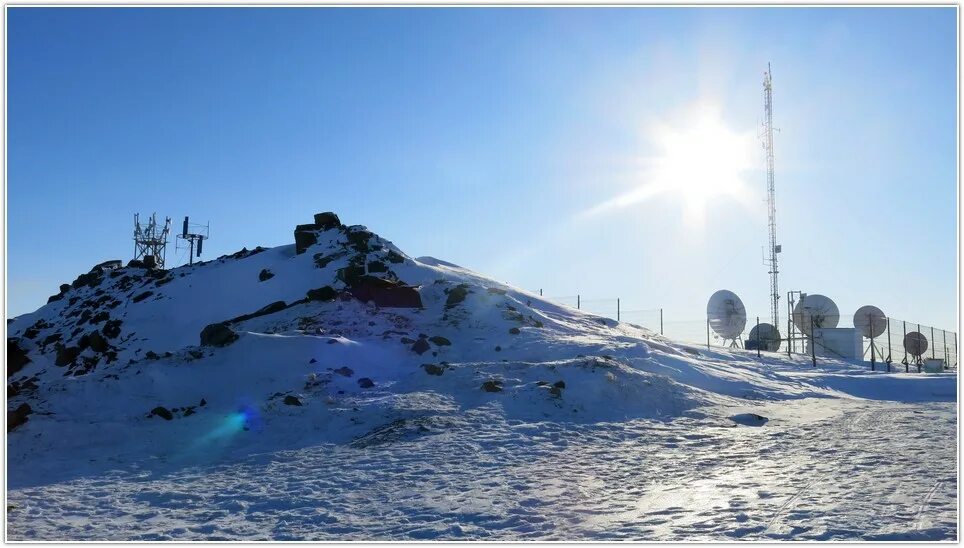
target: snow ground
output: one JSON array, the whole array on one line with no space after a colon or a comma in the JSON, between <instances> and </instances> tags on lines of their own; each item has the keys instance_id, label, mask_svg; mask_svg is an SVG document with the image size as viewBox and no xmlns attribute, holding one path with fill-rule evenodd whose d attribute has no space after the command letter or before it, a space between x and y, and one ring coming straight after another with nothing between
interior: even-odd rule
<instances>
[{"instance_id":1,"label":"snow ground","mask_svg":"<svg viewBox=\"0 0 964 548\"><path fill-rule=\"evenodd\" d=\"M871 373L865 364L824 361L815 370L805 357L713 350L672 341L643 329L562 307L432 257L411 259L384 239L361 255L350 249L344 228L320 233L319 243L298 256L291 245L173 270L161 284L135 268L90 287L82 287L8 325L8 336L20 339L32 361L13 378L38 384L8 397L8 410L28 402L34 413L7 437L7 540L402 540L424 539L559 540L728 540L733 539L956 540L957 534L957 374ZM423 308L381 308L343 295L331 302L311 301L231 325L240 338L226 347L196 346L201 328L282 300L290 303L323 284L345 289L335 274L354 257L362 264L398 252L390 273L418 290ZM87 306L122 321L121 334L109 341L114 360L86 348L89 370L54 365L54 345L38 342L58 333L67 345L96 324L82 320L81 308L95 297L118 303ZM158 404L175 411L172 421L148 414ZM423 355L411 347L421 334L434 340ZM276 276L260 282L260 270L269 268ZM149 289L154 295L136 302L131 297ZM464 299L453 304L451 294L465 288ZM284 405L285 396L296 397L301 405Z\"/></svg>"}]
</instances>

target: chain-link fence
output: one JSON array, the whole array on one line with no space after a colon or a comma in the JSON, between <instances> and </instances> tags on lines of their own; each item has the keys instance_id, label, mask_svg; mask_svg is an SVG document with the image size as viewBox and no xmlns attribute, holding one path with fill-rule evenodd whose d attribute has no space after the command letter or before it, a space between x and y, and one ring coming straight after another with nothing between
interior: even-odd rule
<instances>
[{"instance_id":1,"label":"chain-link fence","mask_svg":"<svg viewBox=\"0 0 964 548\"><path fill-rule=\"evenodd\" d=\"M769 313L759 316L748 314L745 327L736 339L722 338L707 319L681 320L665 314L662 308L638 309L625 309L620 298L596 299L584 299L581 294L563 297L546 297L551 301L590 313L643 327L672 339L713 348L736 348L758 353L777 352L789 355L806 355L816 364L823 358L834 358L852 361L862 361L875 370L919 372L925 369L929 360L946 369L956 369L958 364L958 336L955 332L900 319L881 317L862 329L854 323L855 315L840 315L836 324L820 326L818 321L811 329L802 329L784 317L776 335L769 334L765 326L753 331L758 324L769 324ZM838 328L856 328L856 333ZM870 338L862 334L873 334Z\"/></svg>"}]
</instances>

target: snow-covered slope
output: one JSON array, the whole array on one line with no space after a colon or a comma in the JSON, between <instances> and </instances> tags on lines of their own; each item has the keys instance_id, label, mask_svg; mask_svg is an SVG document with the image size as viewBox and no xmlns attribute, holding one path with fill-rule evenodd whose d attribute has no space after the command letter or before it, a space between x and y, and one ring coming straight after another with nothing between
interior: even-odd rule
<instances>
[{"instance_id":1,"label":"snow-covered slope","mask_svg":"<svg viewBox=\"0 0 964 548\"><path fill-rule=\"evenodd\" d=\"M871 373L858 364L825 364L817 371L774 354L760 360L752 353L713 351L671 341L645 329L572 310L432 257L411 258L391 243L359 226L346 227L332 214L318 214L315 223L296 228L296 244L241 252L206 262L159 272L133 266L83 275L41 309L8 321L8 426L8 484L22 505L39 504L37 496L51 498L43 489L89 479L112 470L219 465L255 455L332 446L355 452L387 444L410 444L456 432L481 431L493 422L552 431L565 424L577 430L617 428L641 424L693 424L737 427L811 423L832 418L848 405L873 400L908 402L955 402L957 377ZM47 528L31 529L31 514L14 512L7 517L16 523L17 538L62 538ZM320 523L312 536L310 527L296 538L338 538L337 530ZM68 538L102 538L69 528ZM208 538L195 531L167 538Z\"/></svg>"}]
</instances>

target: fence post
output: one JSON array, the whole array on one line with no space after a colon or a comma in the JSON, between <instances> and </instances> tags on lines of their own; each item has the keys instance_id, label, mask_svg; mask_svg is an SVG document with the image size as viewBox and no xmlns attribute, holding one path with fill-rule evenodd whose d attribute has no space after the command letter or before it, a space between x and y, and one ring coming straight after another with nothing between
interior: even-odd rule
<instances>
[{"instance_id":1,"label":"fence post","mask_svg":"<svg viewBox=\"0 0 964 548\"><path fill-rule=\"evenodd\" d=\"M888 369L888 373L890 370L890 365L892 361L891 355L892 355L891 341L890 326L890 321L889 317L886 318L887 324L887 331L888 353L887 359Z\"/></svg>"},{"instance_id":2,"label":"fence post","mask_svg":"<svg viewBox=\"0 0 964 548\"><path fill-rule=\"evenodd\" d=\"M875 352L873 332L873 317L871 316L868 318L870 319L871 351L871 359L872 371L875 371Z\"/></svg>"},{"instance_id":3,"label":"fence post","mask_svg":"<svg viewBox=\"0 0 964 548\"><path fill-rule=\"evenodd\" d=\"M946 330L942 330L943 345L944 355L944 365L945 369L949 368L948 361L947 345L946 338Z\"/></svg>"},{"instance_id":4,"label":"fence post","mask_svg":"<svg viewBox=\"0 0 964 548\"><path fill-rule=\"evenodd\" d=\"M794 349L794 344L792 334L792 319L788 318L788 332L787 330L788 343L787 347L788 359L792 359L792 352Z\"/></svg>"},{"instance_id":5,"label":"fence post","mask_svg":"<svg viewBox=\"0 0 964 548\"><path fill-rule=\"evenodd\" d=\"M760 325L759 317L757 317L756 320L756 327L757 325L756 334L756 345L757 349L758 359L761 358L760 341L759 343L760 331L759 327Z\"/></svg>"},{"instance_id":6,"label":"fence post","mask_svg":"<svg viewBox=\"0 0 964 548\"><path fill-rule=\"evenodd\" d=\"M953 333L954 337L953 336L954 347L955 367L957 367L958 363L958 357L957 334L956 332Z\"/></svg>"},{"instance_id":7,"label":"fence post","mask_svg":"<svg viewBox=\"0 0 964 548\"><path fill-rule=\"evenodd\" d=\"M931 332L931 342L932 358L933 360L936 356L936 340L934 336L934 328L933 326L930 328Z\"/></svg>"},{"instance_id":8,"label":"fence post","mask_svg":"<svg viewBox=\"0 0 964 548\"><path fill-rule=\"evenodd\" d=\"M539 289L539 295L542 296L543 296L543 289Z\"/></svg>"},{"instance_id":9,"label":"fence post","mask_svg":"<svg viewBox=\"0 0 964 548\"><path fill-rule=\"evenodd\" d=\"M907 353L906 344L903 343L906 341L906 321L902 321L903 329L903 334L902 345L904 348L904 353L903 362L905 366L905 373L909 373L909 367L907 357Z\"/></svg>"},{"instance_id":10,"label":"fence post","mask_svg":"<svg viewBox=\"0 0 964 548\"><path fill-rule=\"evenodd\" d=\"M811 327L810 336L811 351L812 359L812 366L814 367L816 366L815 351L816 342L815 339L815 330L814 319L811 313L810 318Z\"/></svg>"},{"instance_id":11,"label":"fence post","mask_svg":"<svg viewBox=\"0 0 964 548\"><path fill-rule=\"evenodd\" d=\"M921 356L919 355L915 357L915 364L919 374L921 371ZM921 336L923 336L919 322L917 325L917 333ZM918 344L918 350L919 348L919 342Z\"/></svg>"},{"instance_id":12,"label":"fence post","mask_svg":"<svg viewBox=\"0 0 964 548\"><path fill-rule=\"evenodd\" d=\"M581 296L577 294L577 309L581 309Z\"/></svg>"},{"instance_id":13,"label":"fence post","mask_svg":"<svg viewBox=\"0 0 964 548\"><path fill-rule=\"evenodd\" d=\"M663 310L664 309L660 308L660 334L664 336L663 321Z\"/></svg>"},{"instance_id":14,"label":"fence post","mask_svg":"<svg viewBox=\"0 0 964 548\"><path fill-rule=\"evenodd\" d=\"M709 318L707 318L706 323L707 344L707 348L709 351L710 347L710 322Z\"/></svg>"}]
</instances>

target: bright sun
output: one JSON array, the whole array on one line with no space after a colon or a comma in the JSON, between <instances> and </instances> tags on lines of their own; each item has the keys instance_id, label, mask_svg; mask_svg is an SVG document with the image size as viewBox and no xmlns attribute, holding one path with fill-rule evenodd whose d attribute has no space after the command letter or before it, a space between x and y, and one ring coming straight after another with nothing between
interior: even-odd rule
<instances>
[{"instance_id":1,"label":"bright sun","mask_svg":"<svg viewBox=\"0 0 964 548\"><path fill-rule=\"evenodd\" d=\"M748 194L743 173L754 166L757 148L753 132L737 133L725 126L718 109L702 104L685 110L685 114L674 120L653 125L647 133L651 151L642 157L638 185L630 191L598 205L585 213L591 215L636 204L661 194L668 194L681 199L686 219L689 223L702 223L708 205L716 199L733 198L742 201Z\"/></svg>"}]
</instances>

